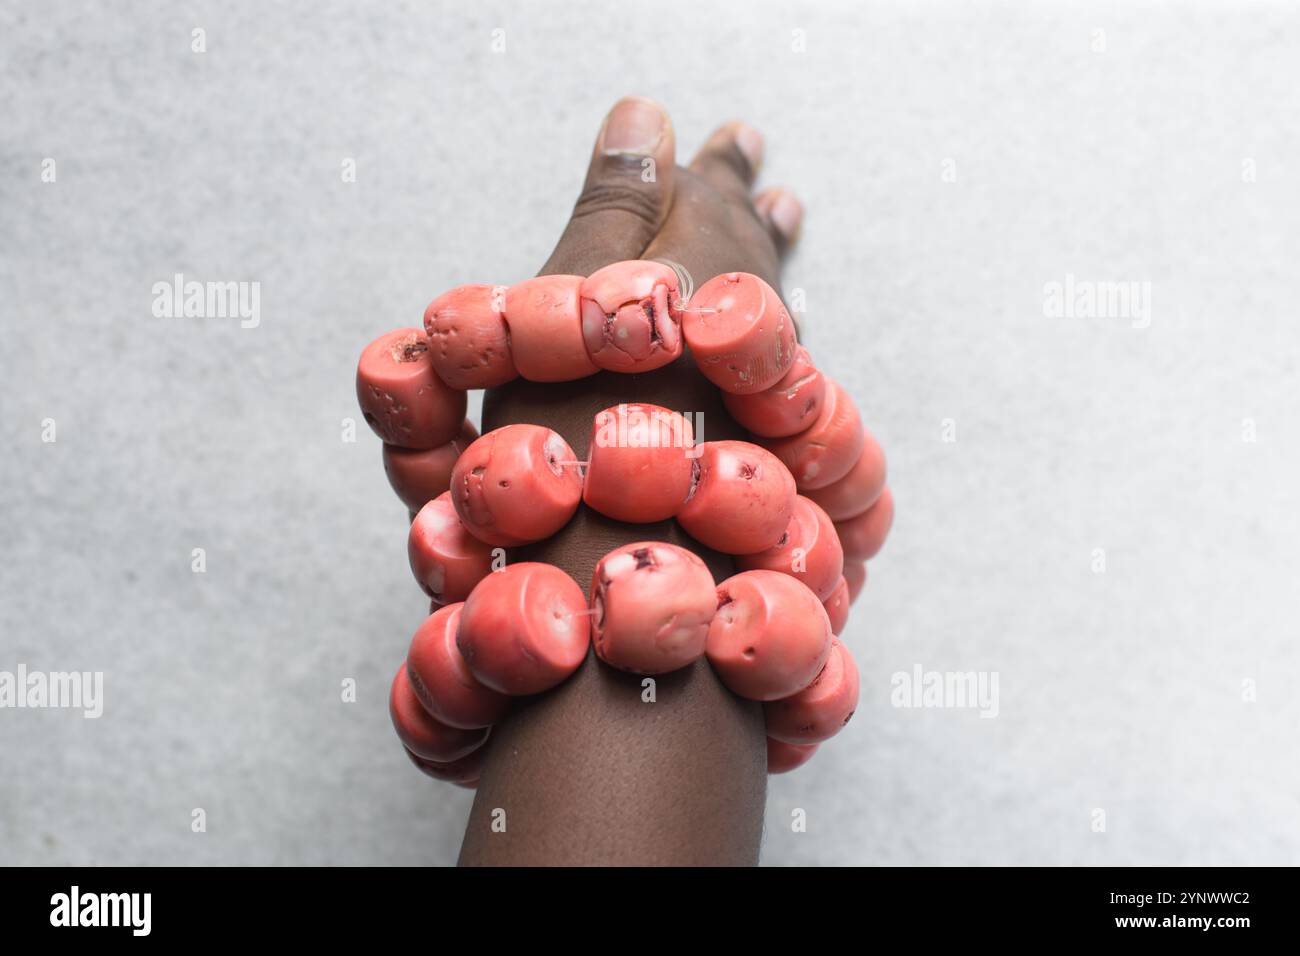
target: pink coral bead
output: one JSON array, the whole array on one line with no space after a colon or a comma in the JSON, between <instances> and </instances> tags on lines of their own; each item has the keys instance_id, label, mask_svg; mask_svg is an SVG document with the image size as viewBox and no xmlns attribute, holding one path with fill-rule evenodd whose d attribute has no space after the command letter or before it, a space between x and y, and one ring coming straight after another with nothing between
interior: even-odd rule
<instances>
[{"instance_id":1,"label":"pink coral bead","mask_svg":"<svg viewBox=\"0 0 1300 956\"><path fill-rule=\"evenodd\" d=\"M851 599L847 580L842 576L830 596L822 600L831 625L832 634L837 636L841 634L847 623L850 611Z\"/></svg>"},{"instance_id":2,"label":"pink coral bead","mask_svg":"<svg viewBox=\"0 0 1300 956\"><path fill-rule=\"evenodd\" d=\"M859 676L853 657L841 641L834 640L825 666L809 686L790 697L766 703L764 707L767 737L792 744L811 744L823 742L838 733L849 721L857 707L859 695Z\"/></svg>"},{"instance_id":3,"label":"pink coral bead","mask_svg":"<svg viewBox=\"0 0 1300 956\"><path fill-rule=\"evenodd\" d=\"M803 431L812 425L819 415L826 388L824 376L813 364L808 350L801 346L796 350L794 361L783 377L768 389L756 393L743 395L725 392L722 397L728 411L736 421L756 436L771 438L789 437Z\"/></svg>"},{"instance_id":4,"label":"pink coral bead","mask_svg":"<svg viewBox=\"0 0 1300 956\"><path fill-rule=\"evenodd\" d=\"M882 548L893 522L894 510L892 493L887 486L875 504L864 513L854 518L835 524L846 558L852 561L865 561L874 557Z\"/></svg>"},{"instance_id":5,"label":"pink coral bead","mask_svg":"<svg viewBox=\"0 0 1300 956\"><path fill-rule=\"evenodd\" d=\"M601 368L621 372L644 372L667 365L682 354L681 311L677 273L664 263L641 260L630 260L611 264L594 272L583 281L580 289L583 338L590 361Z\"/></svg>"},{"instance_id":6,"label":"pink coral bead","mask_svg":"<svg viewBox=\"0 0 1300 956\"><path fill-rule=\"evenodd\" d=\"M472 443L461 456L453 469L450 492L455 509L466 528L476 537L489 544L508 548L548 538L565 525L576 511L582 492L582 481L571 447L555 431L538 425L515 424L492 430Z\"/></svg>"},{"instance_id":7,"label":"pink coral bead","mask_svg":"<svg viewBox=\"0 0 1300 956\"><path fill-rule=\"evenodd\" d=\"M452 727L437 720L426 711L409 682L405 660L397 671L390 690L390 716L394 727L405 748L425 760L440 762L452 762L464 757L482 745L487 739L490 730L486 728L472 730Z\"/></svg>"},{"instance_id":8,"label":"pink coral bead","mask_svg":"<svg viewBox=\"0 0 1300 956\"><path fill-rule=\"evenodd\" d=\"M674 516L683 505L691 484L695 452L692 427L682 415L659 406L644 404L622 404L600 411L594 418L582 498L588 506L609 517L631 523L645 523L665 520Z\"/></svg>"},{"instance_id":9,"label":"pink coral bead","mask_svg":"<svg viewBox=\"0 0 1300 956\"><path fill-rule=\"evenodd\" d=\"M776 543L787 528L794 508L795 483L787 468L773 455L756 445L739 441L703 442L697 465L697 477L689 497L676 516L685 531L702 544L724 553L747 554L767 549Z\"/></svg>"},{"instance_id":10,"label":"pink coral bead","mask_svg":"<svg viewBox=\"0 0 1300 956\"><path fill-rule=\"evenodd\" d=\"M458 432L465 418L466 394L447 386L435 372L428 343L419 329L405 328L386 333L367 345L360 356L356 376L357 398L365 419L378 436L386 443L413 449L431 449L449 442Z\"/></svg>"},{"instance_id":11,"label":"pink coral bead","mask_svg":"<svg viewBox=\"0 0 1300 956\"><path fill-rule=\"evenodd\" d=\"M795 359L797 347L794 324L775 290L759 277L748 273L733 272L716 276L697 289L683 315L683 335L702 374L725 392L743 394L762 392L782 379Z\"/></svg>"},{"instance_id":12,"label":"pink coral bead","mask_svg":"<svg viewBox=\"0 0 1300 956\"><path fill-rule=\"evenodd\" d=\"M520 376L528 380L540 382L559 382L579 379L593 374L599 370L589 357L584 342L579 291L584 280L582 276L548 275L534 278L510 287L505 292L503 314L509 330L511 355Z\"/></svg>"},{"instance_id":13,"label":"pink coral bead","mask_svg":"<svg viewBox=\"0 0 1300 956\"><path fill-rule=\"evenodd\" d=\"M833 521L843 521L861 514L876 502L884 490L886 479L886 464L883 449L871 433L864 429L862 450L853 466L844 477L826 487L805 491L806 495L822 507Z\"/></svg>"},{"instance_id":14,"label":"pink coral bead","mask_svg":"<svg viewBox=\"0 0 1300 956\"><path fill-rule=\"evenodd\" d=\"M850 603L855 602L865 586L868 577L867 566L863 560L851 560L846 558L844 570L844 576L847 583Z\"/></svg>"},{"instance_id":15,"label":"pink coral bead","mask_svg":"<svg viewBox=\"0 0 1300 956\"><path fill-rule=\"evenodd\" d=\"M407 675L412 688L427 712L436 719L449 726L467 729L487 727L501 720L509 711L512 699L481 684L473 675L460 652L456 643L463 602L441 608L425 619L412 638L407 657Z\"/></svg>"},{"instance_id":16,"label":"pink coral bead","mask_svg":"<svg viewBox=\"0 0 1300 956\"><path fill-rule=\"evenodd\" d=\"M473 674L481 683L494 690L515 696L540 693L560 683L583 663L589 642L589 616L585 596L575 581L557 567L547 564L523 561L487 575L472 592L462 608L456 644Z\"/></svg>"},{"instance_id":17,"label":"pink coral bead","mask_svg":"<svg viewBox=\"0 0 1300 956\"><path fill-rule=\"evenodd\" d=\"M789 697L810 684L826 663L832 638L827 612L809 588L786 574L765 570L753 570L732 576L717 587L718 608L709 629L705 652L723 684L742 697L765 701Z\"/></svg>"},{"instance_id":18,"label":"pink coral bead","mask_svg":"<svg viewBox=\"0 0 1300 956\"><path fill-rule=\"evenodd\" d=\"M416 512L426 503L448 490L452 471L456 461L466 448L480 436L469 420L465 420L458 435L446 443L435 448L422 450L408 449L385 443L382 454L383 466L391 487L408 509Z\"/></svg>"},{"instance_id":19,"label":"pink coral bead","mask_svg":"<svg viewBox=\"0 0 1300 956\"><path fill-rule=\"evenodd\" d=\"M784 462L794 476L800 491L825 488L847 475L861 454L864 442L863 428L857 408L844 390L832 380L828 380L822 407L817 419L808 429L792 437L762 441L763 445Z\"/></svg>"},{"instance_id":20,"label":"pink coral bead","mask_svg":"<svg viewBox=\"0 0 1300 956\"><path fill-rule=\"evenodd\" d=\"M797 745L785 743L768 737L766 741L767 757L767 773L772 774L781 774L791 771L808 762L815 753L819 745L815 744L805 745Z\"/></svg>"},{"instance_id":21,"label":"pink coral bead","mask_svg":"<svg viewBox=\"0 0 1300 956\"><path fill-rule=\"evenodd\" d=\"M454 388L464 390L496 387L516 378L518 373L512 358L509 332L503 314L504 288L483 284L458 286L433 300L424 312L424 325L431 348L432 362L442 380Z\"/></svg>"},{"instance_id":22,"label":"pink coral bead","mask_svg":"<svg viewBox=\"0 0 1300 956\"><path fill-rule=\"evenodd\" d=\"M464 601L477 583L492 570L493 547L475 537L463 526L453 506L449 492L445 492L423 506L412 523L408 535L408 557L414 577L427 595L439 604L450 604Z\"/></svg>"},{"instance_id":23,"label":"pink coral bead","mask_svg":"<svg viewBox=\"0 0 1300 956\"><path fill-rule=\"evenodd\" d=\"M458 760L450 762L442 762L426 760L404 748L409 759L420 771L436 780L452 783L468 789L475 789L479 782L483 761L484 748L480 748Z\"/></svg>"},{"instance_id":24,"label":"pink coral bead","mask_svg":"<svg viewBox=\"0 0 1300 956\"><path fill-rule=\"evenodd\" d=\"M823 602L832 594L841 578L843 569L843 552L833 523L820 507L804 496L796 496L790 521L785 531L771 548L757 553L738 555L735 563L739 570L767 569L791 575L804 583Z\"/></svg>"},{"instance_id":25,"label":"pink coral bead","mask_svg":"<svg viewBox=\"0 0 1300 956\"><path fill-rule=\"evenodd\" d=\"M660 674L683 668L702 656L717 601L713 577L699 556L682 548L662 542L638 542L621 547L606 554L594 568L591 589L592 616L591 631L595 653L612 667L638 674Z\"/></svg>"}]
</instances>

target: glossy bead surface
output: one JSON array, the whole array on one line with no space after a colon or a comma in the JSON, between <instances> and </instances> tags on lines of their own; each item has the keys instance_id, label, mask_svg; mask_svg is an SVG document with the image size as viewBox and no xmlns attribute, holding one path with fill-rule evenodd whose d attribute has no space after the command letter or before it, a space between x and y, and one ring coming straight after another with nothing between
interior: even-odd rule
<instances>
[{"instance_id":1,"label":"glossy bead surface","mask_svg":"<svg viewBox=\"0 0 1300 956\"><path fill-rule=\"evenodd\" d=\"M822 602L831 596L842 576L844 555L834 525L824 511L807 497L796 495L789 524L774 546L764 551L736 556L736 565L739 570L766 569L788 574L803 582Z\"/></svg>"},{"instance_id":2,"label":"glossy bead surface","mask_svg":"<svg viewBox=\"0 0 1300 956\"><path fill-rule=\"evenodd\" d=\"M695 291L683 315L682 331L693 357L703 375L726 393L750 394L766 390L782 379L794 361L797 347L794 324L775 290L762 279L752 274L735 272L715 276Z\"/></svg>"},{"instance_id":3,"label":"glossy bead surface","mask_svg":"<svg viewBox=\"0 0 1300 956\"><path fill-rule=\"evenodd\" d=\"M808 349L798 346L792 365L783 377L769 388L759 392L742 395L724 392L723 401L728 411L736 421L756 436L770 438L789 437L807 429L817 420L825 394L825 376L813 365Z\"/></svg>"},{"instance_id":4,"label":"glossy bead surface","mask_svg":"<svg viewBox=\"0 0 1300 956\"><path fill-rule=\"evenodd\" d=\"M829 620L822 604L806 586L788 575L764 569L735 574L717 587L718 607L709 629L705 653L724 685L744 698L766 701L789 697L810 684L826 663L832 638Z\"/></svg>"},{"instance_id":5,"label":"glossy bead surface","mask_svg":"<svg viewBox=\"0 0 1300 956\"><path fill-rule=\"evenodd\" d=\"M406 662L403 661L396 674L390 690L390 716L395 730L407 749L423 759L440 762L451 762L466 756L485 742L489 733L487 728L473 730L451 727L432 717L424 708L411 685L407 673Z\"/></svg>"},{"instance_id":6,"label":"glossy bead surface","mask_svg":"<svg viewBox=\"0 0 1300 956\"><path fill-rule=\"evenodd\" d=\"M387 333L368 344L362 352L356 374L357 398L365 419L375 433L386 443L414 449L430 449L445 444L457 435L465 418L466 394L447 386L434 371L428 341L418 328L404 328Z\"/></svg>"},{"instance_id":7,"label":"glossy bead surface","mask_svg":"<svg viewBox=\"0 0 1300 956\"><path fill-rule=\"evenodd\" d=\"M681 415L659 406L644 404L622 404L603 410L594 417L582 498L588 506L611 518L632 523L645 523L665 520L674 516L683 505L691 484L694 463L693 432L689 422Z\"/></svg>"},{"instance_id":8,"label":"glossy bead surface","mask_svg":"<svg viewBox=\"0 0 1300 956\"><path fill-rule=\"evenodd\" d=\"M863 428L857 408L844 390L832 380L828 380L821 410L816 421L805 431L787 438L763 441L764 446L784 462L794 476L800 491L824 488L847 475L857 461L864 444Z\"/></svg>"},{"instance_id":9,"label":"glossy bead surface","mask_svg":"<svg viewBox=\"0 0 1300 956\"><path fill-rule=\"evenodd\" d=\"M810 760L818 748L818 744L802 745L789 744L768 737L766 741L767 759L767 773L772 774L782 774L798 768Z\"/></svg>"},{"instance_id":10,"label":"glossy bead surface","mask_svg":"<svg viewBox=\"0 0 1300 956\"><path fill-rule=\"evenodd\" d=\"M823 508L833 521L843 521L861 514L876 502L884 490L886 479L886 462L881 446L870 432L864 429L863 436L863 448L856 461L844 477L822 488L808 490L804 493Z\"/></svg>"},{"instance_id":11,"label":"glossy bead surface","mask_svg":"<svg viewBox=\"0 0 1300 956\"><path fill-rule=\"evenodd\" d=\"M588 356L583 335L579 291L584 277L564 275L548 275L534 278L510 287L505 292L503 314L509 330L512 360L520 376L531 381L556 382L575 380L588 376L599 370Z\"/></svg>"},{"instance_id":12,"label":"glossy bead surface","mask_svg":"<svg viewBox=\"0 0 1300 956\"><path fill-rule=\"evenodd\" d=\"M639 674L661 674L682 668L703 656L710 622L714 614L717 601L713 577L699 556L682 548L662 542L638 542L615 549L599 560L593 573L591 634L596 655L615 668Z\"/></svg>"},{"instance_id":13,"label":"glossy bead surface","mask_svg":"<svg viewBox=\"0 0 1300 956\"><path fill-rule=\"evenodd\" d=\"M441 608L425 619L412 638L407 657L407 676L413 690L427 712L437 720L449 726L467 729L485 728L500 721L510 710L511 698L481 684L472 674L456 644L460 616L464 604L457 603Z\"/></svg>"},{"instance_id":14,"label":"glossy bead surface","mask_svg":"<svg viewBox=\"0 0 1300 956\"><path fill-rule=\"evenodd\" d=\"M851 562L868 560L876 556L883 546L892 525L894 510L892 493L887 486L877 501L871 508L857 517L835 524L846 559Z\"/></svg>"},{"instance_id":15,"label":"glossy bead surface","mask_svg":"<svg viewBox=\"0 0 1300 956\"><path fill-rule=\"evenodd\" d=\"M641 260L631 260L611 264L594 272L583 281L580 289L583 338L589 358L600 368L622 372L641 372L663 367L682 353L681 314L677 273L664 263Z\"/></svg>"},{"instance_id":16,"label":"glossy bead surface","mask_svg":"<svg viewBox=\"0 0 1300 956\"><path fill-rule=\"evenodd\" d=\"M425 310L424 325L428 337L433 365L441 379L449 385L460 390L492 388L503 384L519 376L511 355L509 332L502 311L504 304L504 288L483 284L458 286L434 299Z\"/></svg>"},{"instance_id":17,"label":"glossy bead surface","mask_svg":"<svg viewBox=\"0 0 1300 956\"><path fill-rule=\"evenodd\" d=\"M412 523L408 535L408 556L410 565L417 582L429 597L439 604L450 604L464 601L474 587L492 568L494 548L470 534L460 521L447 491L436 499L424 505Z\"/></svg>"},{"instance_id":18,"label":"glossy bead surface","mask_svg":"<svg viewBox=\"0 0 1300 956\"><path fill-rule=\"evenodd\" d=\"M384 469L390 485L401 501L412 511L417 511L425 504L448 490L453 467L460 455L478 436L478 432L469 421L465 420L458 435L448 442L435 448L422 450L407 449L384 443L382 457Z\"/></svg>"},{"instance_id":19,"label":"glossy bead surface","mask_svg":"<svg viewBox=\"0 0 1300 956\"><path fill-rule=\"evenodd\" d=\"M524 695L539 693L559 684L583 663L589 642L589 616L585 596L575 581L557 567L543 563L525 562L506 566L483 579L467 599L460 615L457 646L474 676L485 686L505 694Z\"/></svg>"},{"instance_id":20,"label":"glossy bead surface","mask_svg":"<svg viewBox=\"0 0 1300 956\"><path fill-rule=\"evenodd\" d=\"M724 553L745 554L766 550L777 542L789 524L796 494L794 481L787 468L773 455L756 445L739 441L719 441L702 443L696 466L696 477L688 499L676 515L682 528L699 542Z\"/></svg>"},{"instance_id":21,"label":"glossy bead surface","mask_svg":"<svg viewBox=\"0 0 1300 956\"><path fill-rule=\"evenodd\" d=\"M476 440L463 453L453 469L450 491L455 510L471 534L489 544L506 547L516 546L548 538L568 522L576 510L582 494L582 479L572 450L559 434L542 426L517 424L495 429Z\"/></svg>"},{"instance_id":22,"label":"glossy bead surface","mask_svg":"<svg viewBox=\"0 0 1300 956\"><path fill-rule=\"evenodd\" d=\"M767 737L792 744L810 744L822 742L839 732L848 722L857 708L859 693L859 676L853 657L841 641L834 640L826 665L809 686L787 698L766 703L764 707Z\"/></svg>"}]
</instances>

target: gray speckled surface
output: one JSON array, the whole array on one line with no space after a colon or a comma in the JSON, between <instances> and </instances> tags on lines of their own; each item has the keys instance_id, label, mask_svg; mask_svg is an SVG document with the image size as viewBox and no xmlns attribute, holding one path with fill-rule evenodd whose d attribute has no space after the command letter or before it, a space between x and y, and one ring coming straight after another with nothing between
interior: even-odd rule
<instances>
[{"instance_id":1,"label":"gray speckled surface","mask_svg":"<svg viewBox=\"0 0 1300 956\"><path fill-rule=\"evenodd\" d=\"M388 493L373 435L340 441L358 348L382 329L415 321L435 291L474 277L508 281L534 272L566 217L603 110L624 91L653 94L671 109L685 151L722 118L747 116L770 137L766 182L795 186L810 213L786 286L806 289L808 342L824 366L849 385L888 452L900 516L847 634L864 674L857 719L803 771L771 782L765 863L1295 863L1300 856L1296 596L1300 451L1296 253L1300 248L1300 28L1282 4L1082 5L736 4L704 17L701 4L657 3L655 17L611 19L607 4L292 4L123 5L119 12L49 1L0 8L0 511L0 669L104 670L105 715L92 721L63 710L0 710L0 863L444 863L454 860L471 795L430 784L407 767L387 724L385 686L424 605L405 568L403 510ZM261 324L153 317L151 286L174 275L261 282ZM914 667L999 672L999 716L890 706L890 675ZM1151 281L1152 323L1044 317L1043 285L1066 278ZM207 549L207 573L191 573L194 547ZM207 810L207 833L190 832L194 807ZM791 833L792 809L808 812L807 833ZM191 52L192 28L206 29L207 53ZM340 181L343 158L357 159L357 182ZM346 677L358 681L357 703L339 701ZM56 159L57 182L41 182L43 158ZM40 441L44 418L56 420L57 442ZM1092 573L1093 548L1105 548L1106 573ZM1106 833L1092 833L1093 808L1105 809Z\"/></svg>"}]
</instances>

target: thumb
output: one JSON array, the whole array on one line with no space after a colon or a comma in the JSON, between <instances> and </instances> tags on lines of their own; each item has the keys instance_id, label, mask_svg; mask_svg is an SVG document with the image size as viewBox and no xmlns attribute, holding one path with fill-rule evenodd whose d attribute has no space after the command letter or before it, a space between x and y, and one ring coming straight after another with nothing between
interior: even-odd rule
<instances>
[{"instance_id":1,"label":"thumb","mask_svg":"<svg viewBox=\"0 0 1300 956\"><path fill-rule=\"evenodd\" d=\"M675 140L670 118L660 105L644 97L628 97L618 101L606 117L597 138L581 196L556 248L540 273L586 275L610 263L639 257L654 237L671 207L675 164Z\"/></svg>"}]
</instances>

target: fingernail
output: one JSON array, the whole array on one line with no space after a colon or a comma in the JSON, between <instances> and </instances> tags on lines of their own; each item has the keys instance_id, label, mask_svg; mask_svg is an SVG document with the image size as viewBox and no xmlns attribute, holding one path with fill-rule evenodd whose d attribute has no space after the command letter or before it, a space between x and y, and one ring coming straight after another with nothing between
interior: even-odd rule
<instances>
[{"instance_id":1,"label":"fingernail","mask_svg":"<svg viewBox=\"0 0 1300 956\"><path fill-rule=\"evenodd\" d=\"M749 163L752 170L757 171L761 165L764 148L764 141L762 135L758 130L747 124L738 122L733 129L733 134L737 147Z\"/></svg>"},{"instance_id":2,"label":"fingernail","mask_svg":"<svg viewBox=\"0 0 1300 956\"><path fill-rule=\"evenodd\" d=\"M804 214L804 207L792 194L782 191L773 201L769 215L776 228L789 240L794 238L798 233Z\"/></svg>"},{"instance_id":3,"label":"fingernail","mask_svg":"<svg viewBox=\"0 0 1300 956\"><path fill-rule=\"evenodd\" d=\"M607 154L614 153L651 154L662 138L666 118L662 109L653 101L642 98L630 98L621 101L613 108L607 118L601 142L601 151Z\"/></svg>"}]
</instances>

